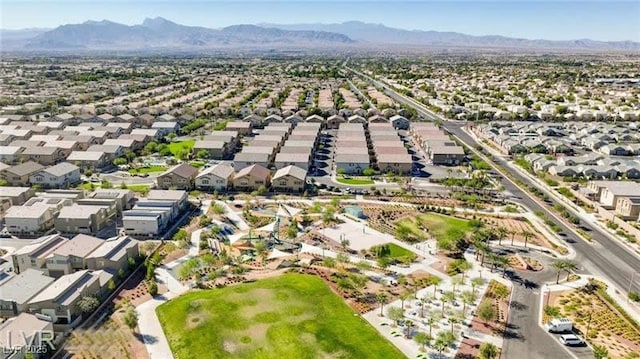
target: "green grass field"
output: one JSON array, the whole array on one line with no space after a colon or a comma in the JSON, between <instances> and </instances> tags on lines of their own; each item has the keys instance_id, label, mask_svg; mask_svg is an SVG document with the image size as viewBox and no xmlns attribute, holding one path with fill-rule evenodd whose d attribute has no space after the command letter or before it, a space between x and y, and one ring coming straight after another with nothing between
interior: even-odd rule
<instances>
[{"instance_id":1,"label":"green grass field","mask_svg":"<svg viewBox=\"0 0 640 359\"><path fill-rule=\"evenodd\" d=\"M344 184L355 185L370 185L374 184L374 181L369 179L357 179L349 178L337 177L337 182Z\"/></svg>"},{"instance_id":2,"label":"green grass field","mask_svg":"<svg viewBox=\"0 0 640 359\"><path fill-rule=\"evenodd\" d=\"M448 237L455 236L457 232L463 232L465 233L471 230L469 223L467 220L457 218L449 216L432 213L426 213L418 216L425 227L429 229L430 233L434 235L437 238Z\"/></svg>"},{"instance_id":3,"label":"green grass field","mask_svg":"<svg viewBox=\"0 0 640 359\"><path fill-rule=\"evenodd\" d=\"M296 274L286 274L278 277L219 289L191 292L158 306L157 312L171 348L176 358L319 358L405 358L403 354L381 336L365 320L358 316L316 276Z\"/></svg>"},{"instance_id":4,"label":"green grass field","mask_svg":"<svg viewBox=\"0 0 640 359\"><path fill-rule=\"evenodd\" d=\"M152 173L163 172L165 171L169 168L165 166L151 166L147 167L142 167L129 169L128 173L135 174Z\"/></svg>"},{"instance_id":5,"label":"green grass field","mask_svg":"<svg viewBox=\"0 0 640 359\"><path fill-rule=\"evenodd\" d=\"M195 140L184 140L186 141L173 142L168 145L169 149L173 156L177 156L177 155L181 150L185 149L189 151L190 152L195 144Z\"/></svg>"},{"instance_id":6,"label":"green grass field","mask_svg":"<svg viewBox=\"0 0 640 359\"><path fill-rule=\"evenodd\" d=\"M389 245L390 253L389 258L412 257L416 255L412 252L408 250L393 243L387 243L388 247Z\"/></svg>"}]
</instances>

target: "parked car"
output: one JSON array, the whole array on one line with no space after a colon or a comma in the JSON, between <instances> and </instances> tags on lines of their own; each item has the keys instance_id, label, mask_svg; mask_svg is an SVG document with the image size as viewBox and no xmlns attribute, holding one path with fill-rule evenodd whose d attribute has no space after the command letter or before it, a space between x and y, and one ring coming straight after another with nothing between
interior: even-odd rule
<instances>
[{"instance_id":1,"label":"parked car","mask_svg":"<svg viewBox=\"0 0 640 359\"><path fill-rule=\"evenodd\" d=\"M574 334L564 334L566 335L561 335L559 339L563 345L568 346L580 346L584 344L584 342L581 338Z\"/></svg>"}]
</instances>

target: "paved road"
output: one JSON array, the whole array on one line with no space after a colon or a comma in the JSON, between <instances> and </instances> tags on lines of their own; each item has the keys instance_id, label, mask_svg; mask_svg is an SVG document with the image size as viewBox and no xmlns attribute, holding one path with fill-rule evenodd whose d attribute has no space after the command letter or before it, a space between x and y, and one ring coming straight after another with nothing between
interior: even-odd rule
<instances>
[{"instance_id":1,"label":"paved road","mask_svg":"<svg viewBox=\"0 0 640 359\"><path fill-rule=\"evenodd\" d=\"M556 359L571 358L556 337L547 333L535 323L541 314L539 304L542 284L551 281L555 278L555 273L548 269L550 261L546 256L531 253L527 255L537 259L545 265L545 270L538 272L528 272L520 271L514 272L513 281L513 293L508 321L508 327L503 346L504 358L541 359L552 358ZM575 348L568 348L577 358L592 358L591 350L587 347L579 347Z\"/></svg>"},{"instance_id":2,"label":"paved road","mask_svg":"<svg viewBox=\"0 0 640 359\"><path fill-rule=\"evenodd\" d=\"M592 235L593 243L588 243L574 234L564 222L557 220L549 209L523 191L508 179L502 178L501 183L507 191L520 198L520 202L533 211L541 211L561 228L566 235L566 239L573 248L577 254L575 259L583 269L594 275L604 277L614 283L618 289L626 291L634 272L640 273L640 259L619 243L600 232L596 227L586 222L582 223L583 227ZM377 85L385 89L385 93L397 101L411 106L417 110L419 115L427 119L442 121L445 129L456 137L472 150L479 144L461 128L464 123L456 121L448 121L437 116L426 109L423 105L412 99L398 94L385 84L360 73L355 72ZM516 172L511 172L512 175L525 183L530 183L529 179ZM496 163L505 167L505 159L495 158Z\"/></svg>"},{"instance_id":3,"label":"paved road","mask_svg":"<svg viewBox=\"0 0 640 359\"><path fill-rule=\"evenodd\" d=\"M556 220L551 212L536 199L531 198L528 194L521 190L508 179L502 179L501 184L515 196L520 197L519 201L525 205L533 211L541 211L559 225L567 240L577 253L575 260L587 271L598 276L603 276L610 280L621 290L627 290L633 272L640 272L640 259L619 243L600 232L594 225L584 222L582 224L593 238L593 243L586 242L573 233L564 222ZM444 127L472 149L478 143L462 129L460 123L452 123L446 122ZM512 170L511 174L525 183L530 183L529 179ZM495 162L501 166L506 167L505 159L494 158Z\"/></svg>"}]
</instances>

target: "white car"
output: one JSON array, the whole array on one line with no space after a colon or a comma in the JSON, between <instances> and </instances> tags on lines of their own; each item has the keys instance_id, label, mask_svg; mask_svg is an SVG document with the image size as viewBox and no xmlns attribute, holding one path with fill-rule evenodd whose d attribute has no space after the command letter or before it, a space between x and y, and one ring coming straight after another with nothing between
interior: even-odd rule
<instances>
[{"instance_id":1,"label":"white car","mask_svg":"<svg viewBox=\"0 0 640 359\"><path fill-rule=\"evenodd\" d=\"M559 339L563 345L568 346L579 346L584 344L583 340L579 337L577 335L571 334L560 335Z\"/></svg>"}]
</instances>

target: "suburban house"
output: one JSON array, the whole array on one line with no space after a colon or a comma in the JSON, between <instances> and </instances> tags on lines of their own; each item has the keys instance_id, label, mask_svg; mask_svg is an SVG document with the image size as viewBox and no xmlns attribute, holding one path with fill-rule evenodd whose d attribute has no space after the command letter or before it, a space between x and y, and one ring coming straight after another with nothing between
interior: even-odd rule
<instances>
[{"instance_id":1,"label":"suburban house","mask_svg":"<svg viewBox=\"0 0 640 359\"><path fill-rule=\"evenodd\" d=\"M18 146L0 145L0 162L6 163L8 164L12 164L18 161L20 154L24 148Z\"/></svg>"},{"instance_id":2,"label":"suburban house","mask_svg":"<svg viewBox=\"0 0 640 359\"><path fill-rule=\"evenodd\" d=\"M54 278L47 276L44 272L29 268L18 274L10 277L6 280L0 283L0 293L3 293L0 297L0 317L4 318L13 317L21 313L28 311L28 304L31 299L51 284L54 280Z\"/></svg>"},{"instance_id":3,"label":"suburban house","mask_svg":"<svg viewBox=\"0 0 640 359\"><path fill-rule=\"evenodd\" d=\"M370 162L370 158L368 153L352 154L345 153L335 154L335 162L336 170L340 173L348 174L352 175L361 174L365 169L369 168Z\"/></svg>"},{"instance_id":4,"label":"suburban house","mask_svg":"<svg viewBox=\"0 0 640 359\"><path fill-rule=\"evenodd\" d=\"M410 126L410 121L406 118L404 116L398 115L394 115L389 119L392 126L396 129L408 130Z\"/></svg>"},{"instance_id":5,"label":"suburban house","mask_svg":"<svg viewBox=\"0 0 640 359\"><path fill-rule=\"evenodd\" d=\"M43 348L42 351L51 352L55 343L55 334L52 322L43 317L28 313L22 313L16 317L11 318L0 325L0 358L5 359L23 359L30 355L33 358L38 359L42 356L32 354L34 347Z\"/></svg>"},{"instance_id":6,"label":"suburban house","mask_svg":"<svg viewBox=\"0 0 640 359\"><path fill-rule=\"evenodd\" d=\"M30 187L8 187L4 186L0 188L0 198L5 198L9 200L10 204L14 206L18 206L24 204L27 200L35 195L34 189Z\"/></svg>"},{"instance_id":7,"label":"suburban house","mask_svg":"<svg viewBox=\"0 0 640 359\"><path fill-rule=\"evenodd\" d=\"M67 158L67 161L76 165L83 170L91 170L95 171L104 168L108 163L107 158L104 152L73 151Z\"/></svg>"},{"instance_id":8,"label":"suburban house","mask_svg":"<svg viewBox=\"0 0 640 359\"><path fill-rule=\"evenodd\" d=\"M85 258L88 269L96 270L105 269L111 270L116 272L121 269L126 269L129 265L129 258L136 260L140 256L139 249L139 242L128 235L111 238L103 241L101 245L87 256Z\"/></svg>"},{"instance_id":9,"label":"suburban house","mask_svg":"<svg viewBox=\"0 0 640 359\"><path fill-rule=\"evenodd\" d=\"M45 167L35 162L30 161L5 169L3 172L3 176L9 186L26 186L30 184L29 180L30 176L44 169Z\"/></svg>"},{"instance_id":10,"label":"suburban house","mask_svg":"<svg viewBox=\"0 0 640 359\"><path fill-rule=\"evenodd\" d=\"M24 149L20 154L20 159L23 161L33 161L45 166L53 165L65 159L65 151L58 147L33 146L29 146Z\"/></svg>"},{"instance_id":11,"label":"suburban house","mask_svg":"<svg viewBox=\"0 0 640 359\"><path fill-rule=\"evenodd\" d=\"M232 182L235 171L229 164L218 164L213 166L206 168L198 174L195 180L195 185L197 189L208 191L225 191Z\"/></svg>"},{"instance_id":12,"label":"suburban house","mask_svg":"<svg viewBox=\"0 0 640 359\"><path fill-rule=\"evenodd\" d=\"M157 177L157 186L161 189L172 189L189 190L193 188L195 183L195 179L198 174L198 169L186 163L181 164L173 167L163 173Z\"/></svg>"},{"instance_id":13,"label":"suburban house","mask_svg":"<svg viewBox=\"0 0 640 359\"><path fill-rule=\"evenodd\" d=\"M306 184L306 180L307 170L293 165L289 165L276 171L271 181L274 191L281 192L286 192L299 193L303 192Z\"/></svg>"},{"instance_id":14,"label":"suburban house","mask_svg":"<svg viewBox=\"0 0 640 359\"><path fill-rule=\"evenodd\" d=\"M640 195L640 183L619 181L611 185L606 186L602 188L600 196L599 201L602 206L607 209L615 209L618 199L622 197L634 197Z\"/></svg>"},{"instance_id":15,"label":"suburban house","mask_svg":"<svg viewBox=\"0 0 640 359\"><path fill-rule=\"evenodd\" d=\"M194 145L193 150L196 154L198 158L218 159L219 160L225 158L233 149L229 147L229 143L227 142L215 140L197 140ZM206 152L206 156L201 155Z\"/></svg>"},{"instance_id":16,"label":"suburban house","mask_svg":"<svg viewBox=\"0 0 640 359\"><path fill-rule=\"evenodd\" d=\"M105 241L101 239L83 234L79 234L64 243L52 251L49 255L46 262L46 266L49 276L56 278L72 273L79 270L88 269L87 260L88 255L102 245Z\"/></svg>"},{"instance_id":17,"label":"suburban house","mask_svg":"<svg viewBox=\"0 0 640 359\"><path fill-rule=\"evenodd\" d=\"M41 203L37 202L30 205L16 206L9 207L4 216L6 229L9 233L16 235L28 235L30 236L39 235L54 227L54 207Z\"/></svg>"},{"instance_id":18,"label":"suburban house","mask_svg":"<svg viewBox=\"0 0 640 359\"><path fill-rule=\"evenodd\" d=\"M123 218L124 230L127 235L131 235L137 238L152 238L160 236L168 227L170 223L178 219L181 214L187 209L187 193L184 191L160 190L151 190L145 200L139 200L134 207L130 210L123 212Z\"/></svg>"},{"instance_id":19,"label":"suburban house","mask_svg":"<svg viewBox=\"0 0 640 359\"><path fill-rule=\"evenodd\" d=\"M637 221L640 217L640 192L637 196L619 197L617 200L615 208L616 213L624 220L635 220Z\"/></svg>"},{"instance_id":20,"label":"suburban house","mask_svg":"<svg viewBox=\"0 0 640 359\"><path fill-rule=\"evenodd\" d=\"M69 239L56 234L38 238L30 244L18 249L13 253L11 255L14 271L17 273L21 273L30 268L45 272L46 272L46 260L53 252L57 248L69 240Z\"/></svg>"},{"instance_id":21,"label":"suburban house","mask_svg":"<svg viewBox=\"0 0 640 359\"><path fill-rule=\"evenodd\" d=\"M270 178L270 171L266 168L260 165L252 165L239 170L235 175L233 181L233 185L234 189L238 190L247 191L253 191L258 189L259 187L264 186L268 189Z\"/></svg>"},{"instance_id":22,"label":"suburban house","mask_svg":"<svg viewBox=\"0 0 640 359\"><path fill-rule=\"evenodd\" d=\"M102 290L103 284L105 287L108 281L103 280L108 272L98 271L81 270L70 274L64 275L59 278L36 296L29 303L29 307L31 312L45 315L51 318L55 329L62 331L78 323L81 317L81 313L78 303L84 296L99 296Z\"/></svg>"},{"instance_id":23,"label":"suburban house","mask_svg":"<svg viewBox=\"0 0 640 359\"><path fill-rule=\"evenodd\" d=\"M32 185L38 185L44 188L67 188L81 182L80 173L80 169L79 167L67 162L63 162L48 168L46 168L30 176L29 180Z\"/></svg>"},{"instance_id":24,"label":"suburban house","mask_svg":"<svg viewBox=\"0 0 640 359\"><path fill-rule=\"evenodd\" d=\"M55 229L62 233L69 234L81 233L90 234L96 234L105 227L108 223L109 218L108 213L108 207L95 205L80 205L75 203L70 206L65 206L61 208L57 217L54 222Z\"/></svg>"},{"instance_id":25,"label":"suburban house","mask_svg":"<svg viewBox=\"0 0 640 359\"><path fill-rule=\"evenodd\" d=\"M180 130L180 126L177 122L167 121L159 121L157 122L152 122L154 123L150 126L152 130L153 129L158 130L160 136L165 136L171 133L176 133Z\"/></svg>"}]
</instances>

